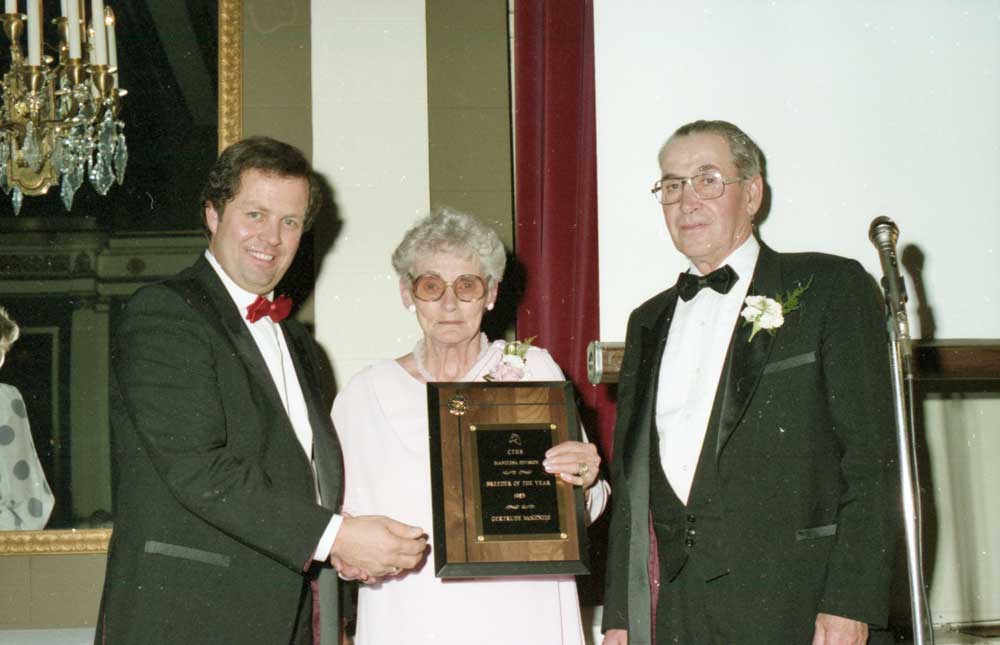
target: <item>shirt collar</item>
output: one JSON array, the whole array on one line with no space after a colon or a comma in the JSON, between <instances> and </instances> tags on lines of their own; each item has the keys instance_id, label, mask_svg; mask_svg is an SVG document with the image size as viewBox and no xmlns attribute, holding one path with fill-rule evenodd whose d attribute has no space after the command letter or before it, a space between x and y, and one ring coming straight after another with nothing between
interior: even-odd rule
<instances>
[{"instance_id":1,"label":"shirt collar","mask_svg":"<svg viewBox=\"0 0 1000 645\"><path fill-rule=\"evenodd\" d=\"M728 264L732 267L741 280L745 278L749 278L753 273L760 250L760 246L754 235L750 235L742 244L721 262L719 263L718 268ZM692 262L689 267L689 272L699 276L703 275Z\"/></svg>"},{"instance_id":2,"label":"shirt collar","mask_svg":"<svg viewBox=\"0 0 1000 645\"><path fill-rule=\"evenodd\" d=\"M224 286L239 310L241 314L245 314L248 306L254 302L257 298L258 294L247 291L235 283L225 270L219 263L210 250L206 249L205 256L208 261L220 278ZM273 290L269 293L264 295L265 298L272 299L273 295Z\"/></svg>"}]
</instances>

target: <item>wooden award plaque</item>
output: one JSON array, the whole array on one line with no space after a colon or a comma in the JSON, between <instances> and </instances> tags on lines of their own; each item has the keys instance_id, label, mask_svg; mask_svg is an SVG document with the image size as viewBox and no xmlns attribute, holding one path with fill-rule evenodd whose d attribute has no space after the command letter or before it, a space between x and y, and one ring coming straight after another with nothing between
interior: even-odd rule
<instances>
[{"instance_id":1,"label":"wooden award plaque","mask_svg":"<svg viewBox=\"0 0 1000 645\"><path fill-rule=\"evenodd\" d=\"M542 464L547 449L567 440L578 440L581 435L570 382L486 383L444 382L427 384L434 528L433 550L436 576L444 578L462 577L588 574L589 560L586 541L584 496L582 490L545 471Z\"/></svg>"}]
</instances>

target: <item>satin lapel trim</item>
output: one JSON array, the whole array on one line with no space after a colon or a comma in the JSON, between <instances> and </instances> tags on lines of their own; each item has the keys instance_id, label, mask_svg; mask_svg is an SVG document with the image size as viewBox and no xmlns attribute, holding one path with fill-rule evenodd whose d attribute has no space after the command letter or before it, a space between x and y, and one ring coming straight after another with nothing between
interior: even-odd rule
<instances>
[{"instance_id":1,"label":"satin lapel trim","mask_svg":"<svg viewBox=\"0 0 1000 645\"><path fill-rule=\"evenodd\" d=\"M322 423L318 409L319 402L318 398L321 394L319 385L314 378L314 371L304 364L307 349L303 345L297 334L292 332L284 321L279 326L283 334L291 355L291 359L295 369L297 378L308 410L309 421L314 430Z\"/></svg>"},{"instance_id":2,"label":"satin lapel trim","mask_svg":"<svg viewBox=\"0 0 1000 645\"><path fill-rule=\"evenodd\" d=\"M291 423L269 369L251 333L238 315L225 317L223 323L233 342L241 359L245 364L249 376L266 396L268 405L280 411L288 426L291 430Z\"/></svg>"},{"instance_id":3,"label":"satin lapel trim","mask_svg":"<svg viewBox=\"0 0 1000 645\"><path fill-rule=\"evenodd\" d=\"M742 317L738 315L724 371L725 376L719 417L718 440L716 454L718 458L745 412L762 375L773 345L774 336L764 331L757 334L752 342L748 342L750 327L744 325ZM780 264L777 254L762 244L752 280L747 295L763 295L775 298L782 289Z\"/></svg>"},{"instance_id":4,"label":"satin lapel trim","mask_svg":"<svg viewBox=\"0 0 1000 645\"><path fill-rule=\"evenodd\" d=\"M630 597L628 604L629 622L635 629L633 642L650 643L650 582L648 577L649 537L649 485L651 432L655 431L654 416L659 367L670 324L676 307L676 291L672 289L665 292L661 310L647 322L640 323L639 355L629 422L625 427L629 434L624 448L623 469L629 494L629 505L632 537L629 546L628 593ZM635 396L641 393L642 401Z\"/></svg>"},{"instance_id":5,"label":"satin lapel trim","mask_svg":"<svg viewBox=\"0 0 1000 645\"><path fill-rule=\"evenodd\" d=\"M328 431L327 415L323 415L320 408L322 397L321 384L317 381L315 372L308 364L308 348L304 346L306 341L301 336L301 331L293 332L291 327L284 322L279 325L285 338L308 411L309 419L312 431L316 473L323 505L336 512L340 504L339 486L335 483L341 481L341 456L339 443L335 434Z\"/></svg>"},{"instance_id":6,"label":"satin lapel trim","mask_svg":"<svg viewBox=\"0 0 1000 645\"><path fill-rule=\"evenodd\" d=\"M645 383L636 383L636 390L641 391L643 397L629 427L631 429L628 455L638 455L638 459L627 459L625 464L627 477L631 482L636 468L642 469L647 474L643 490L648 490L648 448L650 444L649 433L655 430L654 423L655 400L657 393L658 377L665 345L670 326L676 307L677 297L676 290L672 289L666 292L663 308L658 316L648 325L642 325L640 344L641 352L637 378L645 378ZM646 449L639 450L644 445Z\"/></svg>"}]
</instances>

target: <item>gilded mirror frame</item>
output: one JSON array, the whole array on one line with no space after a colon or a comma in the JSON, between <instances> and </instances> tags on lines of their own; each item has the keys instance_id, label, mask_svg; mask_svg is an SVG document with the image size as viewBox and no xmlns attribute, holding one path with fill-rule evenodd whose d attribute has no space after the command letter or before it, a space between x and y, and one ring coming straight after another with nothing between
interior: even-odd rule
<instances>
[{"instance_id":1,"label":"gilded mirror frame","mask_svg":"<svg viewBox=\"0 0 1000 645\"><path fill-rule=\"evenodd\" d=\"M243 110L243 0L218 0L218 141L219 151L242 138ZM26 531L0 531L0 556L13 555L53 555L106 553L112 532L112 528Z\"/></svg>"}]
</instances>

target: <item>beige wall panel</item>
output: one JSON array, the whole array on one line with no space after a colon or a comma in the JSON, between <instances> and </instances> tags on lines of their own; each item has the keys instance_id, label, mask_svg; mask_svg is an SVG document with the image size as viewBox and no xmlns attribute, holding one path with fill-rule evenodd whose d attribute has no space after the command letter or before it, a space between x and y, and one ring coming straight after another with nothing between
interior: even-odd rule
<instances>
[{"instance_id":1,"label":"beige wall panel","mask_svg":"<svg viewBox=\"0 0 1000 645\"><path fill-rule=\"evenodd\" d=\"M107 555L54 555L0 556L0 630L5 630L54 628L93 627L96 623ZM4 642L5 635L0 631L0 643Z\"/></svg>"},{"instance_id":2,"label":"beige wall panel","mask_svg":"<svg viewBox=\"0 0 1000 645\"><path fill-rule=\"evenodd\" d=\"M37 628L44 627L54 628L89 626L95 626L106 564L106 555L31 556L31 627Z\"/></svg>"},{"instance_id":3,"label":"beige wall panel","mask_svg":"<svg viewBox=\"0 0 1000 645\"><path fill-rule=\"evenodd\" d=\"M508 250L513 248L512 228L513 194L508 190L451 190L431 189L431 202L432 208L447 206L465 212L473 213L482 221L491 226L497 231Z\"/></svg>"},{"instance_id":4,"label":"beige wall panel","mask_svg":"<svg viewBox=\"0 0 1000 645\"><path fill-rule=\"evenodd\" d=\"M273 137L292 143L311 156L312 149L310 79L311 54L309 17L310 13L310 0L287 0L283 2L268 0L246 0L244 8L244 132L246 136L261 134Z\"/></svg>"},{"instance_id":5,"label":"beige wall panel","mask_svg":"<svg viewBox=\"0 0 1000 645\"><path fill-rule=\"evenodd\" d=\"M30 557L10 556L0 558L0 605L3 609L0 613L0 629L8 629L29 625L31 600L30 587Z\"/></svg>"},{"instance_id":6,"label":"beige wall panel","mask_svg":"<svg viewBox=\"0 0 1000 645\"><path fill-rule=\"evenodd\" d=\"M431 106L493 107L509 110L509 78L507 60L508 36L504 19L488 26L455 24L450 22L441 24L428 23L428 81L429 99Z\"/></svg>"},{"instance_id":7,"label":"beige wall panel","mask_svg":"<svg viewBox=\"0 0 1000 645\"><path fill-rule=\"evenodd\" d=\"M434 207L447 205L475 215L495 228L509 250L514 247L511 106L510 95L508 9L506 0L491 0L471 3L454 0L427 0L428 82L431 202Z\"/></svg>"},{"instance_id":8,"label":"beige wall panel","mask_svg":"<svg viewBox=\"0 0 1000 645\"><path fill-rule=\"evenodd\" d=\"M510 150L511 144L509 118L506 108L471 109L434 107L430 109L431 139L431 166L432 188L444 190L495 190L510 186L511 165Z\"/></svg>"}]
</instances>

